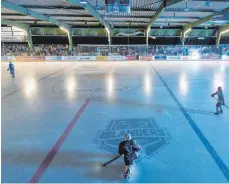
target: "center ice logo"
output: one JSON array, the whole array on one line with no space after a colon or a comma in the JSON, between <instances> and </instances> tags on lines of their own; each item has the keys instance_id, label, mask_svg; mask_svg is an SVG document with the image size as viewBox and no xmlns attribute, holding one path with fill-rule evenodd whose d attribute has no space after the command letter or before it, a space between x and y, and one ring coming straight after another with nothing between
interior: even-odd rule
<instances>
[{"instance_id":1,"label":"center ice logo","mask_svg":"<svg viewBox=\"0 0 229 184\"><path fill-rule=\"evenodd\" d=\"M118 150L118 146L120 142L124 139L124 135L129 132L135 140L139 142L142 147L142 151L141 155L150 157L157 153L158 151L168 144L171 137L166 128L160 128L156 121L153 119L114 119L109 122L107 126L106 130L98 132L96 137L94 141L98 146L98 148L104 151L108 152L112 154L116 154Z\"/></svg>"},{"instance_id":2,"label":"center ice logo","mask_svg":"<svg viewBox=\"0 0 229 184\"><path fill-rule=\"evenodd\" d=\"M116 93L123 92L132 91L136 89L141 85L141 81L140 78L133 78L131 75L119 73L109 73L111 74L103 73L87 73L85 74L83 70L81 74L80 75L80 70L76 76L74 76L70 77L70 81L72 81L72 83L77 83L77 85L71 85L71 82L69 82L65 80L60 80L56 82L52 88L52 91L57 94L61 94L74 91L84 95L88 93L96 93L101 94L114 92ZM70 75L68 74L62 74L65 75ZM128 81L132 81L131 83Z\"/></svg>"}]
</instances>

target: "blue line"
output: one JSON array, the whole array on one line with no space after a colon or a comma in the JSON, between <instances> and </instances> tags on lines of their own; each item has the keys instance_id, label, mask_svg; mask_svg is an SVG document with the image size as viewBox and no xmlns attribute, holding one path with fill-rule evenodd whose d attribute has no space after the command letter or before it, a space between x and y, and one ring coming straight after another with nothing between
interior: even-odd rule
<instances>
[{"instance_id":1,"label":"blue line","mask_svg":"<svg viewBox=\"0 0 229 184\"><path fill-rule=\"evenodd\" d=\"M222 160L219 156L216 151L204 135L198 127L194 121L182 105L169 87L168 85L156 69L154 68L155 71L158 76L176 103L185 117L188 121L190 125L201 141L204 145L207 150L210 154L217 165L224 175L226 178L228 182L229 180L229 170L225 163Z\"/></svg>"}]
</instances>

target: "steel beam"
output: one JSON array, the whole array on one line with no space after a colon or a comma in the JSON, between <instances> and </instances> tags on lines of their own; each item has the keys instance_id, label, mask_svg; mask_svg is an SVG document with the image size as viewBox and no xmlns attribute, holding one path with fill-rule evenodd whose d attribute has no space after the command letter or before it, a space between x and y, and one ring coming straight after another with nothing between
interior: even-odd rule
<instances>
[{"instance_id":1,"label":"steel beam","mask_svg":"<svg viewBox=\"0 0 229 184\"><path fill-rule=\"evenodd\" d=\"M5 19L1 19L1 24L3 25L4 24L17 27L21 29L25 30L29 28L29 25L27 24L14 21Z\"/></svg>"},{"instance_id":2,"label":"steel beam","mask_svg":"<svg viewBox=\"0 0 229 184\"><path fill-rule=\"evenodd\" d=\"M213 2L228 2L228 0L210 0ZM191 0L194 1L205 1L206 3L206 0Z\"/></svg>"},{"instance_id":3,"label":"steel beam","mask_svg":"<svg viewBox=\"0 0 229 184\"><path fill-rule=\"evenodd\" d=\"M229 24L228 24L226 25L225 25L219 29L218 34L216 41L216 46L218 49L220 41L221 37L224 33L229 32Z\"/></svg>"},{"instance_id":4,"label":"steel beam","mask_svg":"<svg viewBox=\"0 0 229 184\"><path fill-rule=\"evenodd\" d=\"M66 14L54 14L50 15L48 14L44 14L45 16L56 17L74 17L78 18L81 17L86 18L84 17L90 18L94 16L89 15L82 15ZM119 18L119 19L123 18L127 19L126 18L134 19L135 18L150 19L152 17L146 16L136 16L138 15L133 16L127 15L123 16L113 15L108 15L107 18ZM178 20L181 19L199 19L199 17L195 17L191 16L193 17L185 16L177 16L174 18L174 16L160 16L160 18L174 19ZM14 17L13 16L23 17L26 16L18 13L10 14L12 13L3 13L0 15L5 16L10 16ZM88 20L83 20L86 21ZM35 21L34 19L33 21Z\"/></svg>"},{"instance_id":5,"label":"steel beam","mask_svg":"<svg viewBox=\"0 0 229 184\"><path fill-rule=\"evenodd\" d=\"M78 0L66 0L70 3L74 4L78 6L84 7L88 12L98 20L99 20L100 23L104 25L107 29L111 30L111 28L107 21L104 20L104 19L97 11L90 3L91 2L87 2L86 4L79 3L82 1Z\"/></svg>"},{"instance_id":6,"label":"steel beam","mask_svg":"<svg viewBox=\"0 0 229 184\"><path fill-rule=\"evenodd\" d=\"M226 11L229 11L229 7L227 8L226 8L222 10L212 14L199 20L189 24L184 27L183 30L185 32L190 29L204 23L209 21L213 19L214 17L215 16L220 14Z\"/></svg>"},{"instance_id":7,"label":"steel beam","mask_svg":"<svg viewBox=\"0 0 229 184\"><path fill-rule=\"evenodd\" d=\"M45 21L49 22L53 24L67 28L71 27L72 26L61 21L59 21L55 19L44 15L31 10L22 6L20 6L16 4L3 0L1 0L2 6L2 7L7 8L20 13L26 15L39 19Z\"/></svg>"},{"instance_id":8,"label":"steel beam","mask_svg":"<svg viewBox=\"0 0 229 184\"><path fill-rule=\"evenodd\" d=\"M165 8L176 3L183 1L184 0L163 0L163 1L160 6L157 10L156 12L151 19L146 29L146 43L148 47L148 41L150 29L151 27L161 14L164 12Z\"/></svg>"},{"instance_id":9,"label":"steel beam","mask_svg":"<svg viewBox=\"0 0 229 184\"><path fill-rule=\"evenodd\" d=\"M59 26L64 28L68 30L70 30L72 29L71 25L67 24L62 21L57 20L53 18L47 16L36 12L22 6L20 6L16 4L9 2L5 0L1 0L2 6L2 7L7 8L20 13L26 15L36 18L40 20L46 21ZM72 42L69 42L69 44L72 44ZM68 37L69 40L72 38ZM72 47L72 45L69 46ZM69 34L68 35L69 37Z\"/></svg>"},{"instance_id":10,"label":"steel beam","mask_svg":"<svg viewBox=\"0 0 229 184\"><path fill-rule=\"evenodd\" d=\"M226 8L222 10L212 14L199 20L189 24L182 28L184 29L181 32L182 38L181 38L182 40L183 45L185 41L185 37L187 33L191 31L192 28L202 24L211 20L215 17L214 16L218 15L226 11L229 11L229 7L227 8Z\"/></svg>"},{"instance_id":11,"label":"steel beam","mask_svg":"<svg viewBox=\"0 0 229 184\"><path fill-rule=\"evenodd\" d=\"M163 0L163 1L160 6L157 10L156 12L151 19L147 27L147 29L151 29L150 28L160 15L164 12L165 8L174 4L183 1L181 0Z\"/></svg>"},{"instance_id":12,"label":"steel beam","mask_svg":"<svg viewBox=\"0 0 229 184\"><path fill-rule=\"evenodd\" d=\"M91 2L84 3L86 4L82 4L80 0L66 0L70 3L74 4L78 6L80 6L84 8L93 16L102 24L105 26L105 30L107 31L108 37L108 42L110 46L111 44L111 42L112 30L110 26L106 20L104 20L104 19L97 11L90 3Z\"/></svg>"}]
</instances>

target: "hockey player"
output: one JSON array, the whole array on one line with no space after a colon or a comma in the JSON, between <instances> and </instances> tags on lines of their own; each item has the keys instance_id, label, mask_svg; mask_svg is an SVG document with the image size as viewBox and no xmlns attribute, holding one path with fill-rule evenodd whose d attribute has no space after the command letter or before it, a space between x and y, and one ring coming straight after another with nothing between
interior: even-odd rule
<instances>
[{"instance_id":1,"label":"hockey player","mask_svg":"<svg viewBox=\"0 0 229 184\"><path fill-rule=\"evenodd\" d=\"M11 76L14 77L15 77L14 66L11 60L9 63L9 67L8 67L7 71L10 71Z\"/></svg>"},{"instance_id":2,"label":"hockey player","mask_svg":"<svg viewBox=\"0 0 229 184\"><path fill-rule=\"evenodd\" d=\"M224 97L223 92L221 87L218 87L217 92L214 93L210 96L214 97L216 94L218 98L217 97L216 112L215 114L223 113L222 105L225 105L224 101Z\"/></svg>"},{"instance_id":3,"label":"hockey player","mask_svg":"<svg viewBox=\"0 0 229 184\"><path fill-rule=\"evenodd\" d=\"M125 140L120 143L119 145L119 149L118 151L120 155L124 155L124 161L125 165L124 176L125 179L129 178L131 174L131 167L134 163L134 159L135 161L138 157L139 159L141 147L139 145L138 146L136 141L132 139L130 134L126 134L125 136Z\"/></svg>"}]
</instances>

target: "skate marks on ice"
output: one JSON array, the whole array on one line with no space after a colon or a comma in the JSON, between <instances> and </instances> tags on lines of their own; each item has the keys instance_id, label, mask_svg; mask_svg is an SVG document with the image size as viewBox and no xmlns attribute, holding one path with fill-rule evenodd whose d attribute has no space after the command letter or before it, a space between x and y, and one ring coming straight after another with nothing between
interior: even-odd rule
<instances>
[{"instance_id":1,"label":"skate marks on ice","mask_svg":"<svg viewBox=\"0 0 229 184\"><path fill-rule=\"evenodd\" d=\"M99 166L99 161L107 157L106 153L97 153L89 152L78 150L70 150L66 151L62 150L58 152L57 158L52 163L52 167L56 169L71 168L75 170L74 173L75 177L79 179L82 177L86 177L91 178L98 180L120 180L119 176L123 169L123 163L116 163L110 166L109 169L105 169ZM33 150L28 151L20 150L15 150L17 153L17 159L12 160L15 155L13 150L9 151L3 151L4 161L5 164L14 162L14 164L21 165L19 164L26 165L30 165L32 166L40 164L40 161L46 153L44 149L43 153L41 149ZM18 176L13 179L16 181L22 181L18 178L25 175L25 173L29 173L29 167L22 171L18 171Z\"/></svg>"},{"instance_id":2,"label":"skate marks on ice","mask_svg":"<svg viewBox=\"0 0 229 184\"><path fill-rule=\"evenodd\" d=\"M214 113L216 112L211 111L203 110L196 108L198 109L194 109L184 108L188 111L187 112L195 114L198 116L199 114L204 115L216 115Z\"/></svg>"},{"instance_id":3,"label":"skate marks on ice","mask_svg":"<svg viewBox=\"0 0 229 184\"><path fill-rule=\"evenodd\" d=\"M140 159L135 163L141 162L142 159L152 159L154 160L153 156L159 152L167 146L170 142L172 138L167 129L159 126L155 119L151 117L150 118L133 118L129 119L119 118L111 118L108 123L105 129L98 131L93 141L97 148L104 153L109 153L111 156L106 156L100 161L105 162L111 159L117 152L119 143L123 140L124 135L127 133L131 133L133 139L137 141L141 145L142 149ZM100 181L105 180L109 180L113 182L115 181L120 182L120 180L131 182L135 182L136 177L137 179L138 171L135 172L135 165L133 165L133 175L127 180L123 180L123 171L124 167L123 162L123 157L122 157L108 165L107 167L98 169L94 174L94 177L100 179Z\"/></svg>"},{"instance_id":4,"label":"skate marks on ice","mask_svg":"<svg viewBox=\"0 0 229 184\"><path fill-rule=\"evenodd\" d=\"M225 163L223 161L214 148L209 141L202 132L196 124L192 118L188 113L188 112L177 98L162 76L156 69L157 68L152 67L158 77L161 81L168 92L176 103L180 110L183 114L187 120L189 124L198 137L205 147L208 152L211 156L213 160L214 160L218 167L221 171L227 180L228 182L229 180L229 169Z\"/></svg>"},{"instance_id":5,"label":"skate marks on ice","mask_svg":"<svg viewBox=\"0 0 229 184\"><path fill-rule=\"evenodd\" d=\"M90 97L91 101L94 102L98 102L104 104L111 105L119 105L124 106L122 105L128 106L135 107L153 109L151 110L157 114L155 115L161 115L166 116L170 121L172 118L171 112L176 110L176 108L172 106L162 104L152 103L146 103L139 101L135 99L120 98L122 97L117 98L114 100L107 99L106 97L101 97L97 96L99 97ZM110 116L111 118L115 116L111 114L106 112L97 112L98 114L102 114L105 116Z\"/></svg>"},{"instance_id":6,"label":"skate marks on ice","mask_svg":"<svg viewBox=\"0 0 229 184\"><path fill-rule=\"evenodd\" d=\"M90 96L93 94L100 94L109 93L109 94L121 92L128 92L133 91L141 86L141 80L139 77L135 77L135 79L132 78L134 77L125 73L85 73L85 72L82 74L78 73L80 74L69 76L65 79L67 80L58 80L59 76L56 78L51 78L54 80L54 84L52 88L52 92L58 95L64 95L69 92L73 91L79 96L85 96L89 95ZM129 81L135 81L131 83Z\"/></svg>"},{"instance_id":7,"label":"skate marks on ice","mask_svg":"<svg viewBox=\"0 0 229 184\"><path fill-rule=\"evenodd\" d=\"M63 68L49 74L41 78L36 81L37 83L48 78L49 77L58 73L70 67L71 66L67 66ZM1 100L3 100L10 96L15 94L23 90L23 89L20 88L16 90L2 97L1 96Z\"/></svg>"}]
</instances>

